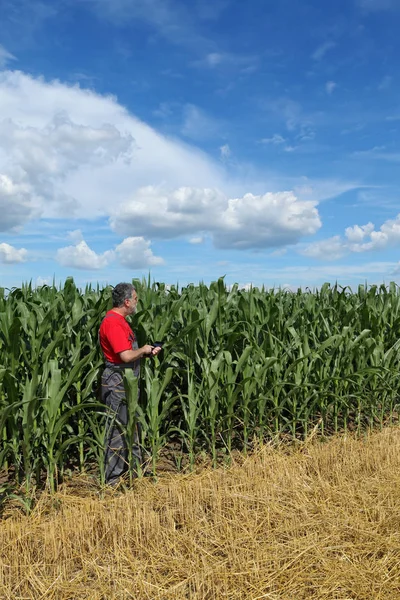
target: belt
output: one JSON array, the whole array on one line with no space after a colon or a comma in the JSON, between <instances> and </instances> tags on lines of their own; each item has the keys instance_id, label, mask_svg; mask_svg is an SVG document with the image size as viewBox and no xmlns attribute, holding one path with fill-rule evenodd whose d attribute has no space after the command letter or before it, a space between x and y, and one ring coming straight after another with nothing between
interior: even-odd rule
<instances>
[{"instance_id":1,"label":"belt","mask_svg":"<svg viewBox=\"0 0 400 600\"><path fill-rule=\"evenodd\" d=\"M106 360L105 365L106 368L110 368L116 370L132 369L136 366L134 362L132 363L112 363Z\"/></svg>"}]
</instances>

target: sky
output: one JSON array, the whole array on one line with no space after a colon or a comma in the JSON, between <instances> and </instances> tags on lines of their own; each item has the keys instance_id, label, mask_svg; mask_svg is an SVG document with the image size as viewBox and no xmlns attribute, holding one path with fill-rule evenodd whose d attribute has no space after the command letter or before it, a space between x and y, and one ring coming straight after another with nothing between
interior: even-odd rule
<instances>
[{"instance_id":1,"label":"sky","mask_svg":"<svg viewBox=\"0 0 400 600\"><path fill-rule=\"evenodd\" d=\"M29 282L36 286L73 277L78 286L111 284L149 276L153 280L181 286L224 277L227 284L314 289L326 281L355 288L360 284L400 283L400 0L317 0L269 2L262 0L27 0L0 0L0 286L10 288Z\"/></svg>"}]
</instances>

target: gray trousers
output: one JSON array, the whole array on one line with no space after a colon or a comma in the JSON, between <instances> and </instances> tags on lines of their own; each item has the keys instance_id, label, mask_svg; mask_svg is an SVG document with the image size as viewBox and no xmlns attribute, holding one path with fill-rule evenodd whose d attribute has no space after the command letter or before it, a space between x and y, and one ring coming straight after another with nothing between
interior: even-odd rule
<instances>
[{"instance_id":1,"label":"gray trousers","mask_svg":"<svg viewBox=\"0 0 400 600\"><path fill-rule=\"evenodd\" d=\"M139 437L138 424L135 428L133 439L133 446L128 449L126 437L121 429L121 424L124 429L128 422L128 418L127 407L125 401L125 393L122 372L114 367L107 366L102 374L101 387L102 400L110 410L107 419L105 457L105 481L109 484L117 484L119 480L129 469L129 459L133 460L134 467L142 464L142 459L139 441Z\"/></svg>"}]
</instances>

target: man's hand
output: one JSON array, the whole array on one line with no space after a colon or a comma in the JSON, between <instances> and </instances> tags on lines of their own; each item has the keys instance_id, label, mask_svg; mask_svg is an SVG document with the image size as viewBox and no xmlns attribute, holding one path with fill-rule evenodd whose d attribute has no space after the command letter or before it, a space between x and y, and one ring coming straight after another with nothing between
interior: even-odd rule
<instances>
[{"instance_id":1,"label":"man's hand","mask_svg":"<svg viewBox=\"0 0 400 600\"><path fill-rule=\"evenodd\" d=\"M155 349L154 346L147 344L140 348L141 352L142 350L143 355L152 355Z\"/></svg>"},{"instance_id":2,"label":"man's hand","mask_svg":"<svg viewBox=\"0 0 400 600\"><path fill-rule=\"evenodd\" d=\"M126 363L132 362L139 359L143 357L149 357L158 355L162 349L160 346L155 346L147 344L136 350L126 350L119 353L120 356L123 362Z\"/></svg>"},{"instance_id":3,"label":"man's hand","mask_svg":"<svg viewBox=\"0 0 400 600\"><path fill-rule=\"evenodd\" d=\"M153 355L154 346L150 345L151 344L147 344L142 347L136 350L126 350L119 353L121 360L125 363L129 363L135 361L144 357L148 357Z\"/></svg>"}]
</instances>

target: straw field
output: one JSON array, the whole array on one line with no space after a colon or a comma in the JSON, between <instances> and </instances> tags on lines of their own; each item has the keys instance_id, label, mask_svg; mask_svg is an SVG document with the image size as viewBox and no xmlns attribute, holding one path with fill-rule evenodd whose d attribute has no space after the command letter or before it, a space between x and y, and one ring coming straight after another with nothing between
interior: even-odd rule
<instances>
[{"instance_id":1,"label":"straw field","mask_svg":"<svg viewBox=\"0 0 400 600\"><path fill-rule=\"evenodd\" d=\"M393 600L400 597L400 432L398 428L389 428L359 439L352 435L333 437L327 444L316 441L304 442L295 447L265 445L246 458L242 456L228 468L205 468L198 472L160 476L157 484L145 478L136 482L134 489L101 496L95 487L90 488L82 477L65 484L52 496L43 494L29 517L8 505L0 526L0 597L5 600L177 600L181 599L296 600Z\"/></svg>"}]
</instances>

